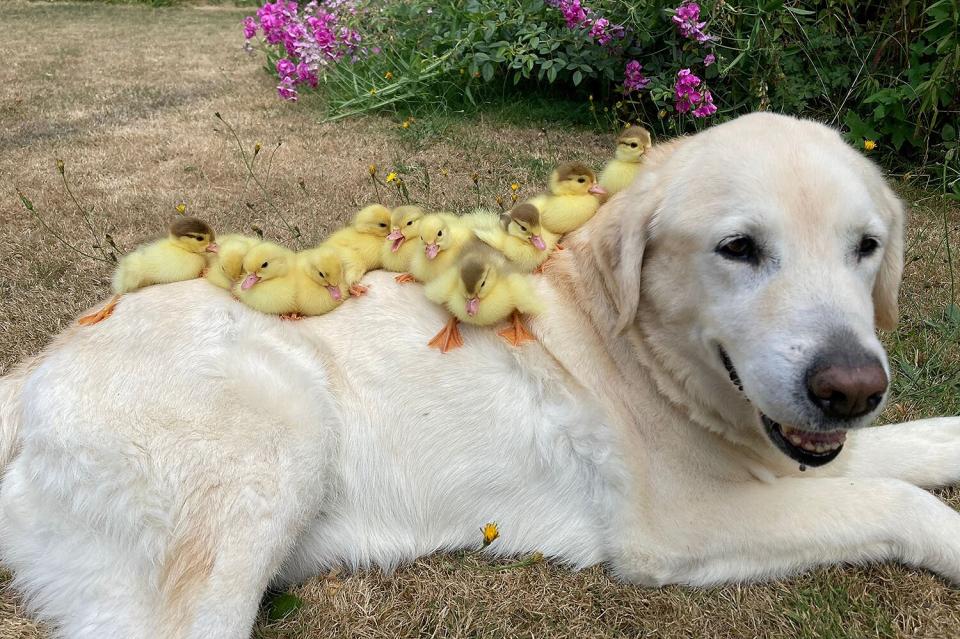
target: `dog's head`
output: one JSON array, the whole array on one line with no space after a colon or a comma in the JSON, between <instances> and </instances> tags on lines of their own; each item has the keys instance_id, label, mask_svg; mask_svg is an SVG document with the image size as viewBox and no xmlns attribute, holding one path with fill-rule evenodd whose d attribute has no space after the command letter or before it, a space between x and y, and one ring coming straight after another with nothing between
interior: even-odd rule
<instances>
[{"instance_id":1,"label":"dog's head","mask_svg":"<svg viewBox=\"0 0 960 639\"><path fill-rule=\"evenodd\" d=\"M684 385L717 399L717 411L734 415L739 427L762 429L782 452L806 466L826 464L838 455L848 429L868 424L880 410L888 390L889 370L885 353L875 334L875 325L888 330L896 325L898 288L903 266L903 208L874 165L844 143L835 131L816 123L770 114L752 114L653 150L647 168L636 182L607 205L591 231L591 240L617 318L617 329L655 327L681 365Z\"/></svg>"}]
</instances>

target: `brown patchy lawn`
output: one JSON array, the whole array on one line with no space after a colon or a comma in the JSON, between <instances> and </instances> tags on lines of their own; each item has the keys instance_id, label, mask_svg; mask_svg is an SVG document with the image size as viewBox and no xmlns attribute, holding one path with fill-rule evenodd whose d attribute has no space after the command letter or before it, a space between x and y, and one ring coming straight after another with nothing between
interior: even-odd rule
<instances>
[{"instance_id":1,"label":"brown patchy lawn","mask_svg":"<svg viewBox=\"0 0 960 639\"><path fill-rule=\"evenodd\" d=\"M546 122L522 129L485 116L468 122L437 116L419 118L409 130L400 129L400 117L371 117L321 125L315 98L294 106L278 102L258 60L243 53L239 24L245 10L210 7L154 10L143 6L5 3L2 8L4 35L0 89L0 372L44 345L50 337L107 294L110 267L64 248L21 207L13 187L21 188L47 222L83 252L91 252L91 234L60 183L54 159L62 157L76 196L92 209L97 242L108 232L123 250L161 232L180 202L221 229L262 229L268 237L283 239L289 235L269 201L302 231L305 243L319 238L376 195L366 167L376 163L381 178L391 168L403 175L414 197L429 206L459 210L503 196L509 202L511 181L522 183L521 196L534 192L558 157L600 162L610 140L589 132L560 130ZM468 555L445 555L420 561L389 576L374 572L318 578L295 590L307 605L286 622L259 624L254 635L262 638L349 637L952 637L960 636L960 593L925 573L899 567L824 569L795 579L768 584L705 589L644 589L613 582L600 567L576 573L548 564L504 570ZM885 418L893 420L960 412L960 326L943 320L950 284L945 240L960 248L960 212L926 193L901 190L913 207L901 329L886 339L897 371L896 393ZM0 638L43 637L43 631L24 617L16 595L5 590L0 598ZM265 195L248 179L235 143L213 115L218 111L236 127L249 153L257 140L263 144L256 168L270 195ZM268 178L266 163L280 140Z\"/></svg>"}]
</instances>

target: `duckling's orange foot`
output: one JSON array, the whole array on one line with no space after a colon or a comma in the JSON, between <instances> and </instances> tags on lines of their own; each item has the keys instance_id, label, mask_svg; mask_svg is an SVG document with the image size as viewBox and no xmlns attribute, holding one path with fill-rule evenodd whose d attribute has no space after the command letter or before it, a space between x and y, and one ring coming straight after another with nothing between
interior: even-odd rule
<instances>
[{"instance_id":1,"label":"duckling's orange foot","mask_svg":"<svg viewBox=\"0 0 960 639\"><path fill-rule=\"evenodd\" d=\"M412 275L408 273L403 273L395 276L395 281L399 283L408 283L417 282L416 278Z\"/></svg>"},{"instance_id":2,"label":"duckling's orange foot","mask_svg":"<svg viewBox=\"0 0 960 639\"><path fill-rule=\"evenodd\" d=\"M349 289L350 295L354 297L359 297L364 295L368 292L368 287L358 284L353 284Z\"/></svg>"},{"instance_id":3,"label":"duckling's orange foot","mask_svg":"<svg viewBox=\"0 0 960 639\"><path fill-rule=\"evenodd\" d=\"M111 316L120 297L120 295L115 295L99 310L94 313L84 316L78 319L77 323L82 326L89 326L98 323Z\"/></svg>"},{"instance_id":4,"label":"duckling's orange foot","mask_svg":"<svg viewBox=\"0 0 960 639\"><path fill-rule=\"evenodd\" d=\"M456 317L452 317L441 331L428 343L428 347L440 349L442 353L446 353L451 350L463 346L463 341L458 328L459 321Z\"/></svg>"},{"instance_id":5,"label":"duckling's orange foot","mask_svg":"<svg viewBox=\"0 0 960 639\"><path fill-rule=\"evenodd\" d=\"M530 341L535 341L535 337L528 331L523 323L519 313L514 311L511 317L511 325L497 333L514 347L518 347L524 343Z\"/></svg>"},{"instance_id":6,"label":"duckling's orange foot","mask_svg":"<svg viewBox=\"0 0 960 639\"><path fill-rule=\"evenodd\" d=\"M303 320L306 316L296 312L291 313L286 313L279 316L281 320L292 321L296 321Z\"/></svg>"}]
</instances>

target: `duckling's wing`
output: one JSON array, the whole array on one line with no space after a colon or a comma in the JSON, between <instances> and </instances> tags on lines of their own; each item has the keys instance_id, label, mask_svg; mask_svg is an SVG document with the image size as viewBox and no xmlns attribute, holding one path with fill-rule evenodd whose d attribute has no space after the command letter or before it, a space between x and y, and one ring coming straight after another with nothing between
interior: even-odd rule
<instances>
[{"instance_id":1,"label":"duckling's wing","mask_svg":"<svg viewBox=\"0 0 960 639\"><path fill-rule=\"evenodd\" d=\"M476 237L489 246L498 250L503 250L504 234L498 227L481 227L479 228L475 228L473 232Z\"/></svg>"},{"instance_id":2,"label":"duckling's wing","mask_svg":"<svg viewBox=\"0 0 960 639\"><path fill-rule=\"evenodd\" d=\"M454 291L459 277L459 270L458 266L454 265L426 284L424 288L424 293L428 299L438 304L445 304Z\"/></svg>"},{"instance_id":3,"label":"duckling's wing","mask_svg":"<svg viewBox=\"0 0 960 639\"><path fill-rule=\"evenodd\" d=\"M524 274L514 273L507 276L507 284L511 293L515 307L521 313L534 315L543 311L545 307L544 303L535 289L531 276Z\"/></svg>"}]
</instances>

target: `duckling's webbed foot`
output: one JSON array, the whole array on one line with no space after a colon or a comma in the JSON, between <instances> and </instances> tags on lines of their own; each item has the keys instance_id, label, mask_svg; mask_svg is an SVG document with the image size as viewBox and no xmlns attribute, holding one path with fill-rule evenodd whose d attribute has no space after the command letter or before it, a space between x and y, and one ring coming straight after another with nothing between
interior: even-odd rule
<instances>
[{"instance_id":1,"label":"duckling's webbed foot","mask_svg":"<svg viewBox=\"0 0 960 639\"><path fill-rule=\"evenodd\" d=\"M417 282L416 278L412 275L408 273L402 273L394 277L395 281L402 284L404 283L408 283Z\"/></svg>"},{"instance_id":2,"label":"duckling's webbed foot","mask_svg":"<svg viewBox=\"0 0 960 639\"><path fill-rule=\"evenodd\" d=\"M498 332L498 334L514 347L518 347L524 343L530 341L535 341L536 338L527 330L518 311L514 311L511 316L510 322L510 326Z\"/></svg>"},{"instance_id":3,"label":"duckling's webbed foot","mask_svg":"<svg viewBox=\"0 0 960 639\"><path fill-rule=\"evenodd\" d=\"M446 353L451 350L463 346L463 341L458 328L459 321L456 317L452 317L444 327L428 344L429 347L439 349L442 353Z\"/></svg>"},{"instance_id":4,"label":"duckling's webbed foot","mask_svg":"<svg viewBox=\"0 0 960 639\"><path fill-rule=\"evenodd\" d=\"M368 287L359 284L355 284L349 287L350 295L354 297L359 297L365 295L368 291Z\"/></svg>"},{"instance_id":5,"label":"duckling's webbed foot","mask_svg":"<svg viewBox=\"0 0 960 639\"><path fill-rule=\"evenodd\" d=\"M111 316L121 295L117 294L112 297L102 308L94 313L84 316L78 319L77 323L82 326L88 326L96 324Z\"/></svg>"}]
</instances>

